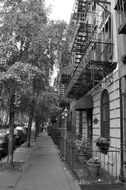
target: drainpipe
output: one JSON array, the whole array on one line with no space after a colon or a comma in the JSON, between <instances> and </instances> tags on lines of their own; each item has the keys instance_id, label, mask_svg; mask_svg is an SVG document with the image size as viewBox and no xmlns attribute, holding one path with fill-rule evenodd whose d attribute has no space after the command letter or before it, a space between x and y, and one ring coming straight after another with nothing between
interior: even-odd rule
<instances>
[{"instance_id":1,"label":"drainpipe","mask_svg":"<svg viewBox=\"0 0 126 190\"><path fill-rule=\"evenodd\" d=\"M120 100L120 133L121 143L120 141L121 145L121 161L120 176L119 177L121 181L124 181L124 174L123 161L124 163L123 155L124 157L123 152L123 117L122 102L122 96L121 83L121 79L119 79L119 86Z\"/></svg>"}]
</instances>

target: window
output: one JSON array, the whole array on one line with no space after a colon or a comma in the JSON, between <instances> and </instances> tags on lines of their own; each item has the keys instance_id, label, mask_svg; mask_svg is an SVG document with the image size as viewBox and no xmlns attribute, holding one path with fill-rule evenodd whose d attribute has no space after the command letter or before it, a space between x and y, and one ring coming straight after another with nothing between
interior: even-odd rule
<instances>
[{"instance_id":1,"label":"window","mask_svg":"<svg viewBox=\"0 0 126 190\"><path fill-rule=\"evenodd\" d=\"M109 17L107 22L106 23L104 27L103 33L104 37L104 41L107 42L109 42L111 39L111 34L112 36L111 29L111 17Z\"/></svg>"},{"instance_id":2,"label":"window","mask_svg":"<svg viewBox=\"0 0 126 190\"><path fill-rule=\"evenodd\" d=\"M124 0L118 0L117 5L116 3L115 10L116 10L120 13L124 11L126 14L126 1Z\"/></svg>"},{"instance_id":3,"label":"window","mask_svg":"<svg viewBox=\"0 0 126 190\"><path fill-rule=\"evenodd\" d=\"M103 59L106 61L110 60L111 58L112 60L113 51L113 47L111 43L112 41L112 37L111 22L111 17L109 17L101 32L101 35L100 36L103 41L104 42L105 42L105 44L103 43L102 47L103 49L102 48L103 54Z\"/></svg>"},{"instance_id":4,"label":"window","mask_svg":"<svg viewBox=\"0 0 126 190\"><path fill-rule=\"evenodd\" d=\"M110 117L109 102L109 95L107 90L105 90L102 92L101 99L101 137L108 138L109 138L110 132Z\"/></svg>"},{"instance_id":5,"label":"window","mask_svg":"<svg viewBox=\"0 0 126 190\"><path fill-rule=\"evenodd\" d=\"M123 20L125 20L126 14L126 1L124 0L118 0L116 6L115 5L115 10L118 11L119 15L120 15L119 18L119 24L122 24Z\"/></svg>"},{"instance_id":6,"label":"window","mask_svg":"<svg viewBox=\"0 0 126 190\"><path fill-rule=\"evenodd\" d=\"M96 3L94 3L92 7L92 11L95 11L96 9Z\"/></svg>"}]
</instances>

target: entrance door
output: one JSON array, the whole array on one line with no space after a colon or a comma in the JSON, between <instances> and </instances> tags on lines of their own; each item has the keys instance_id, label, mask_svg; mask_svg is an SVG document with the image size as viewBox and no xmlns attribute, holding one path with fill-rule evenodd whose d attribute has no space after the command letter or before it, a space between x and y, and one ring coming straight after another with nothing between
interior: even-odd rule
<instances>
[{"instance_id":1,"label":"entrance door","mask_svg":"<svg viewBox=\"0 0 126 190\"><path fill-rule=\"evenodd\" d=\"M79 132L81 135L82 137L82 111L80 111L79 114Z\"/></svg>"},{"instance_id":2,"label":"entrance door","mask_svg":"<svg viewBox=\"0 0 126 190\"><path fill-rule=\"evenodd\" d=\"M92 142L92 136L93 132L92 127L92 109L87 109L87 139L88 137L91 142Z\"/></svg>"}]
</instances>

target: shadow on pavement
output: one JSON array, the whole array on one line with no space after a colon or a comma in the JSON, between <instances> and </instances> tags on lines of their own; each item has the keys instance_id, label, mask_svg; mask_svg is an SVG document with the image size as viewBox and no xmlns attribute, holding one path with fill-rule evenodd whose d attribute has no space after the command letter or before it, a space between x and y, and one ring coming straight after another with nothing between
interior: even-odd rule
<instances>
[{"instance_id":1,"label":"shadow on pavement","mask_svg":"<svg viewBox=\"0 0 126 190\"><path fill-rule=\"evenodd\" d=\"M80 185L81 189L84 190L122 190L126 189L126 185L124 184L95 184L91 183L93 184L86 184Z\"/></svg>"}]
</instances>

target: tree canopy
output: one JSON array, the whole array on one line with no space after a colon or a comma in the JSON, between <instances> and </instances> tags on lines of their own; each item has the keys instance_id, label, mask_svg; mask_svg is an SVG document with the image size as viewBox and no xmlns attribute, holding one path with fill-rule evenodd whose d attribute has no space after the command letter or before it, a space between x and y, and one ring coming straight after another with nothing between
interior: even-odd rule
<instances>
[{"instance_id":1,"label":"tree canopy","mask_svg":"<svg viewBox=\"0 0 126 190\"><path fill-rule=\"evenodd\" d=\"M1 43L0 50L1 54L0 69L1 74L0 79L0 83L5 85L6 89L16 90L20 88L22 91L22 88L29 91L34 88L29 86L34 84L35 89L38 93L37 88L43 90L45 85L49 86L49 81L53 67L55 63L56 58L56 54L62 39L64 35L64 31L66 30L66 23L63 21L49 21L48 16L49 10L45 8L44 0L12 0L14 1L7 0L1 0L2 6L1 12L0 14L1 18L0 35L0 39ZM41 79L43 85L39 86ZM5 93L5 87L4 90Z\"/></svg>"},{"instance_id":2,"label":"tree canopy","mask_svg":"<svg viewBox=\"0 0 126 190\"><path fill-rule=\"evenodd\" d=\"M32 121L37 115L42 116L43 119L53 112L57 110L57 99L53 91L50 87L49 83L53 67L56 62L58 58L57 55L61 42L65 35L67 24L63 21L50 21L48 17L49 11L45 6L45 0L1 0L1 7L0 16L1 20L0 29L0 80L1 94L2 105L8 110L9 116L10 134L9 143L10 149L9 155L11 155L10 163L12 160L13 128L14 120L14 116L15 112L23 112L28 114L29 118L29 130L28 139L30 139L30 130Z\"/></svg>"}]
</instances>

